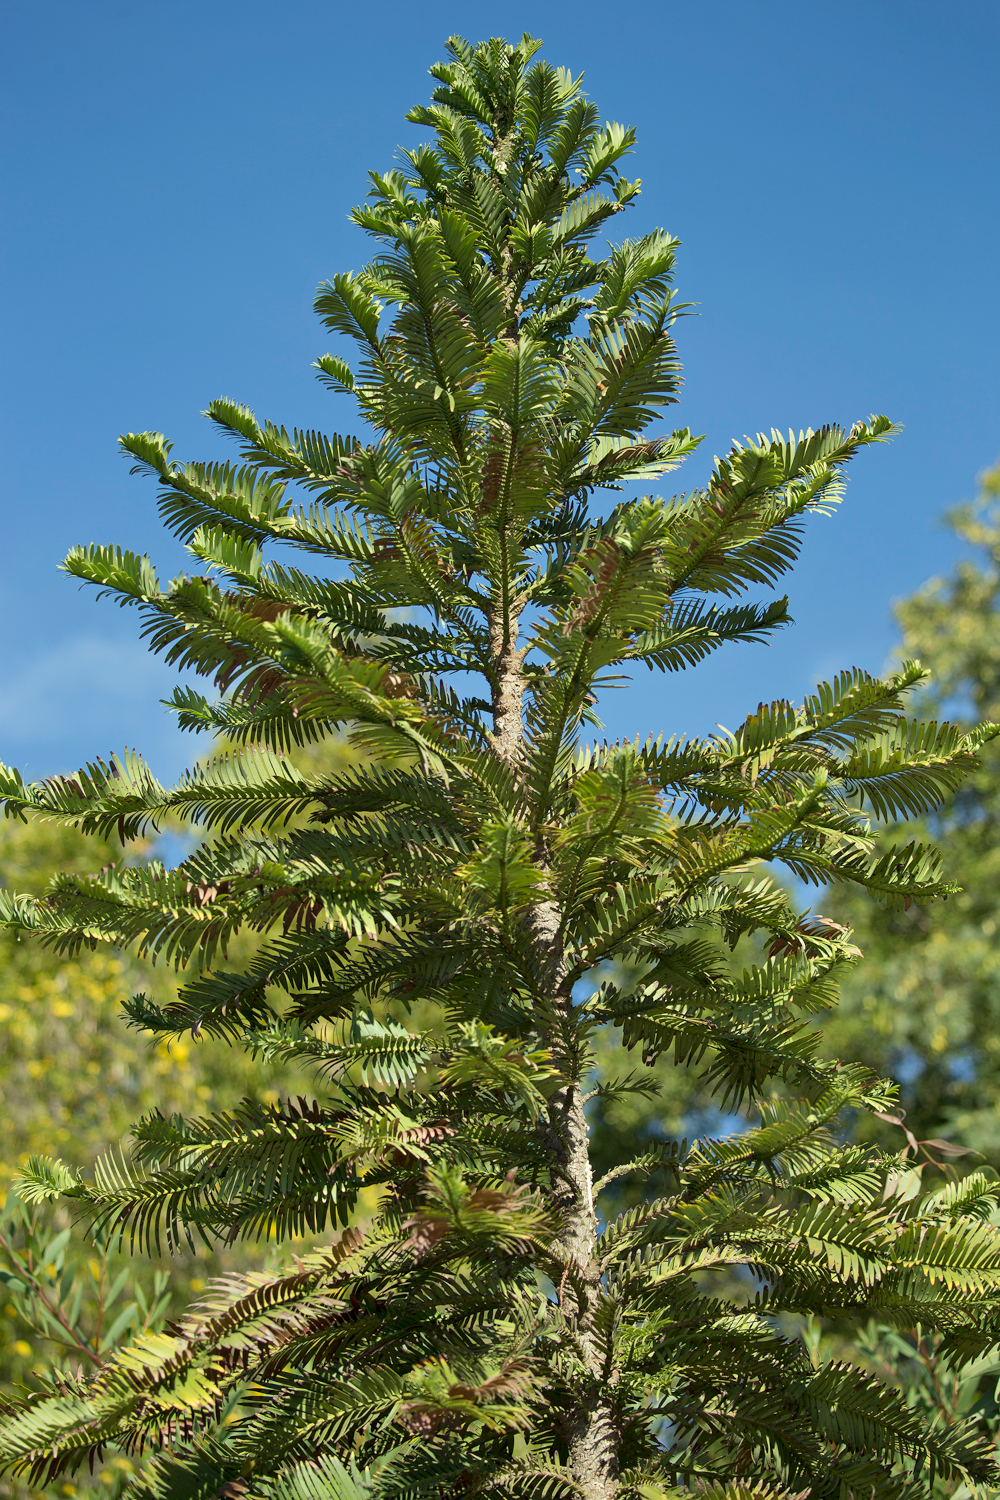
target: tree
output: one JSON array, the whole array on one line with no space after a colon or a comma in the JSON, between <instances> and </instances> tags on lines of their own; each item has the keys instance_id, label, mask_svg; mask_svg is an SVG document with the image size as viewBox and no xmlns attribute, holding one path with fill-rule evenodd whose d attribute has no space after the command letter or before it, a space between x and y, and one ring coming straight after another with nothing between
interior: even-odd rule
<instances>
[{"instance_id":1,"label":"tree","mask_svg":"<svg viewBox=\"0 0 1000 1500\"><path fill-rule=\"evenodd\" d=\"M222 1044L199 1047L188 1038L150 1040L121 1024L121 1004L144 986L164 1002L176 991L172 977L119 951L97 950L66 959L8 928L0 933L0 1178L5 1201L0 1200L0 1390L8 1392L35 1374L51 1380L74 1368L96 1369L114 1347L161 1324L169 1304L185 1307L211 1276L242 1267L253 1252L237 1245L162 1262L119 1255L112 1236L91 1236L60 1204L29 1207L7 1188L32 1155L57 1150L72 1166L91 1166L95 1155L119 1148L139 1110L181 1111L194 1099L203 1109L229 1108L248 1092L272 1099L304 1082L286 1067L264 1068ZM57 872L81 874L126 857L135 863L149 856L148 846L138 842L124 852L116 837L101 845L74 829L42 821L6 820L0 828L0 868L5 884L40 894ZM98 1469L96 1483L106 1493L116 1491L133 1466L121 1455L115 1463Z\"/></svg>"},{"instance_id":2,"label":"tree","mask_svg":"<svg viewBox=\"0 0 1000 1500\"><path fill-rule=\"evenodd\" d=\"M831 1056L865 1060L899 1081L901 1105L888 1120L863 1113L852 1122L854 1139L890 1142L909 1132L911 1159L922 1158L929 1175L941 1154L1000 1165L1000 1059L997 1036L998 818L1000 811L1000 762L995 744L984 745L981 763L945 810L884 828L882 841L936 837L959 890L936 906L890 911L860 900L849 887L834 890L823 906L842 922L851 924L866 961L846 977L839 1006L824 1021L824 1050ZM983 562L963 559L949 577L933 579L895 607L901 631L900 656L919 657L931 675L920 706L930 716L956 709L967 722L987 722L1000 712L999 640L1000 465L981 475L978 501L947 513L949 528L986 554ZM996 1350L987 1352L977 1364L956 1370L940 1358L938 1338L925 1328L895 1329L873 1322L858 1341L859 1350L909 1393L907 1398L948 1423L973 1408L995 1433L999 1428ZM831 1347L838 1337L834 1328L822 1340Z\"/></svg>"},{"instance_id":3,"label":"tree","mask_svg":"<svg viewBox=\"0 0 1000 1500\"><path fill-rule=\"evenodd\" d=\"M887 419L738 443L701 489L675 499L623 498L603 517L591 511L594 492L658 480L696 446L688 431L649 435L678 392L672 238L658 230L591 259L587 249L640 190L618 171L634 133L601 120L569 74L532 61L537 42L450 43L431 103L407 117L433 131L352 215L380 246L373 263L320 288L318 312L344 343L317 363L329 387L355 398L372 441L263 424L233 400L214 402L208 415L241 445L241 464L176 464L157 433L122 439L199 568L162 589L149 559L106 545L76 549L67 569L138 610L153 650L215 682L218 699L184 686L173 697L183 726L225 734L236 746L164 789L134 754L34 786L3 772L5 807L128 839L170 814L215 832L175 873L156 866L57 879L43 899L6 895L3 918L68 953L108 940L190 968L176 999L130 1001L131 1022L156 1036L222 1037L256 1055L313 1062L324 1084L318 1097L192 1117L148 1114L134 1126L132 1159L99 1161L92 1178L45 1159L26 1172L22 1194L65 1198L101 1229L142 1245L341 1231L286 1269L221 1281L165 1336L124 1351L98 1376L32 1392L7 1408L0 1447L7 1468L51 1478L104 1444L155 1452L147 1496L380 1497L466 1493L654 1499L682 1480L721 1494L900 1495L908 1473L972 1483L1000 1478L975 1420L935 1427L899 1393L852 1364L807 1360L783 1318L832 1313L933 1328L957 1364L997 1342L1000 1235L991 1222L997 1179L977 1171L923 1194L898 1153L843 1143L843 1111L891 1110L895 1090L865 1067L824 1061L810 1017L830 1005L855 952L837 923L802 919L760 865L776 860L807 881L852 881L895 910L950 891L930 845L876 849L868 815L930 809L959 785L992 732L910 723L902 702L925 675L911 664L883 681L849 670L803 703L761 705L733 735L584 746L599 694L634 663L668 672L694 666L726 641L759 641L788 620L786 599L739 600L788 571L809 517L837 502L847 461L893 431ZM661 1056L695 1067L718 1104L754 1110L755 1128L726 1140L664 1141L592 1182L587 1105L594 1033L611 1025L640 1065L598 1085L604 1096L650 1089ZM305 774L286 757L343 726L371 761L344 774ZM659 1193L604 1225L599 1195L623 1177L659 1183ZM280 542L328 562L333 578L264 558ZM250 963L227 965L227 945L247 928L264 938ZM626 990L615 984L613 964L640 975Z\"/></svg>"},{"instance_id":4,"label":"tree","mask_svg":"<svg viewBox=\"0 0 1000 1500\"><path fill-rule=\"evenodd\" d=\"M189 1037L149 1039L121 1024L121 1005L138 989L151 989L161 1004L176 991L173 976L118 951L85 952L68 961L9 928L0 933L0 1184L4 1189L32 1155L57 1150L74 1166L90 1166L97 1154L119 1149L138 1110L156 1107L163 1113L181 1112L194 1098L204 1110L232 1107L248 1094L266 1101L308 1086L308 1078L291 1064L265 1065L220 1043L197 1046ZM59 1204L28 1206L8 1190L0 1208L0 1310L0 1391L9 1391L35 1374L50 1381L77 1367L96 1369L112 1350L137 1334L158 1330L170 1306L185 1307L211 1277L243 1268L255 1256L253 1247L222 1246L164 1260L119 1254L113 1236L93 1236ZM72 828L42 821L5 820L0 827L0 874L5 885L40 894L57 872L81 874L124 858L140 863L151 855L150 840L140 840L124 850L115 836L101 845ZM341 740L296 751L295 760L304 770L343 770L359 760ZM94 1484L106 1495L117 1493L135 1469L128 1457L122 1455L96 1470ZM248 960L253 942L245 936L231 957ZM0 1480L0 1496L11 1492Z\"/></svg>"},{"instance_id":5,"label":"tree","mask_svg":"<svg viewBox=\"0 0 1000 1500\"><path fill-rule=\"evenodd\" d=\"M853 927L867 960L846 983L842 1003L827 1025L827 1047L841 1057L864 1056L900 1081L907 1124L918 1138L943 1136L982 1153L995 1166L1000 1166L1000 1016L997 977L1000 960L1000 761L995 744L985 748L980 766L945 811L895 827L884 836L939 840L949 872L962 889L932 910L919 906L891 913L857 901L850 890L837 891L831 911ZM934 579L897 606L904 655L918 656L930 672L925 711L934 716L952 710L972 725L1000 714L1000 465L982 475L978 502L953 510L946 519L954 532L986 554L983 563L963 559L948 579ZM858 1122L870 1130L886 1131L879 1121Z\"/></svg>"}]
</instances>

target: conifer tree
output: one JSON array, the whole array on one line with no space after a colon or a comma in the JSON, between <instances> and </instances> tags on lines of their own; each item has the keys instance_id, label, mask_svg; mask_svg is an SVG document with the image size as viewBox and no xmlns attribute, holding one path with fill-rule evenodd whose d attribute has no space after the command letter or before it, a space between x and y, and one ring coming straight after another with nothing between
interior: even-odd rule
<instances>
[{"instance_id":1,"label":"conifer tree","mask_svg":"<svg viewBox=\"0 0 1000 1500\"><path fill-rule=\"evenodd\" d=\"M838 977L855 955L845 930L795 911L761 865L777 860L807 882L851 881L894 910L951 890L929 845L875 849L870 820L933 807L962 781L990 733L908 721L903 699L923 675L912 663L884 681L848 670L803 702L760 705L734 734L587 744L600 692L631 671L691 669L726 642L762 640L789 619L772 586L794 562L808 517L835 504L849 459L893 430L886 419L737 443L703 488L671 499L625 497L600 513L596 492L655 484L696 446L689 432L654 430L679 393L673 239L661 230L602 249L602 234L640 190L619 172L634 132L601 119L570 74L532 60L539 44L451 41L430 103L407 116L432 132L352 215L378 246L370 264L319 289L319 315L358 355L320 358L320 378L357 401L368 440L281 428L224 399L208 415L240 445L240 464L177 464L159 434L127 435L123 448L157 482L162 516L195 558L195 570L162 587L148 559L109 545L75 549L67 570L138 611L152 650L214 682L215 696L184 686L172 700L183 724L236 745L165 789L131 752L33 786L3 771L5 809L130 838L170 813L212 834L176 871L154 865L56 879L44 899L3 893L3 920L68 952L113 942L188 968L176 1001L131 1000L128 1019L153 1037L217 1035L258 1054L313 1062L317 1096L198 1118L152 1114L136 1123L132 1158L100 1160L90 1176L38 1159L21 1192L67 1198L103 1228L140 1244L319 1236L287 1269L222 1280L171 1329L122 1351L98 1373L28 1393L2 1417L0 1457L8 1469L46 1482L107 1445L153 1454L145 1496L361 1500L450 1495L653 1500L682 1484L720 1495L900 1496L910 1483L998 1481L989 1443L972 1419L936 1428L872 1373L807 1357L795 1320L814 1312L936 1327L954 1361L972 1358L1000 1338L1000 1236L992 1221L998 1181L977 1171L926 1194L901 1156L843 1142L843 1111L892 1111L893 1089L863 1067L824 1062L810 1017L835 1001ZM720 1101L754 1111L755 1127L731 1139L663 1142L591 1181L586 1091L643 1090L660 1055L696 1067ZM286 752L346 729L369 761L342 774L306 775ZM609 1179L630 1175L648 1185L641 1204L605 1224L599 1198ZM601 1027L621 1037L622 1073L593 1083L592 1040ZM227 944L248 928L264 939L244 969L227 968ZM740 975L719 954L755 935L764 947ZM641 975L626 993L608 975L615 960ZM277 560L278 544L305 552L310 568Z\"/></svg>"}]
</instances>

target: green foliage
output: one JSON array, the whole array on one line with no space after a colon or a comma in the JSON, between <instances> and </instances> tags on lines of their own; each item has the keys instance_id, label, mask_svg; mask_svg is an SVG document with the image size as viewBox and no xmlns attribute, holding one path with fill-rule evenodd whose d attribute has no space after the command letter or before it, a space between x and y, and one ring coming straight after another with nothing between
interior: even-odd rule
<instances>
[{"instance_id":1,"label":"green foliage","mask_svg":"<svg viewBox=\"0 0 1000 1500\"><path fill-rule=\"evenodd\" d=\"M0 934L0 1047L2 1051L4 1160L0 1170L7 1178L31 1154L56 1151L81 1166L125 1134L136 1112L160 1100L180 1109L198 1088L207 1100L212 1088L196 1068L195 1049L187 1042L150 1049L146 1038L122 1030L118 1010L131 991L155 982L159 995L172 988L122 952L86 951L61 964L36 943L9 929ZM8 887L42 892L58 871L65 880L83 876L97 864L112 865L122 854L110 844L98 848L75 831L38 822L6 822L0 831L0 865Z\"/></svg>"},{"instance_id":2,"label":"green foliage","mask_svg":"<svg viewBox=\"0 0 1000 1500\"><path fill-rule=\"evenodd\" d=\"M885 839L934 837L942 848L947 869L961 889L932 911L919 907L883 914L856 901L849 890L838 891L828 910L853 927L867 962L846 984L842 1004L826 1025L827 1048L840 1056L864 1058L899 1078L907 1125L918 1138L945 1138L980 1152L1000 1166L1000 1026L997 933L1000 929L1000 763L995 745L985 745L978 765L946 812L886 833ZM932 674L926 694L929 711L936 716L949 708L969 723L988 722L1000 708L1000 467L983 474L978 502L949 513L950 528L979 550L979 557L961 561L948 578L933 580L896 607L906 654L918 653ZM858 1122L859 1132L889 1140L893 1129L875 1120Z\"/></svg>"},{"instance_id":3,"label":"green foliage","mask_svg":"<svg viewBox=\"0 0 1000 1500\"><path fill-rule=\"evenodd\" d=\"M318 1070L316 1095L191 1112L146 1111L126 1152L101 1155L91 1173L35 1161L23 1173L23 1195L68 1202L118 1243L167 1248L335 1233L285 1266L220 1277L180 1320L113 1350L96 1373L50 1380L9 1401L0 1428L0 1464L40 1485L106 1448L156 1455L137 1495L409 1497L462 1493L634 1500L697 1485L722 1495L903 1496L911 1472L952 1485L1000 1482L990 1440L975 1415L942 1425L858 1362L810 1363L787 1323L810 1316L933 1328L948 1359L978 1359L997 1339L1000 1244L992 1177L925 1193L905 1153L844 1142L845 1117L892 1112L896 1091L867 1067L826 1058L815 1023L856 954L840 924L802 918L763 867L778 861L807 883L853 883L895 914L954 890L926 838L879 842L871 815L931 810L971 772L992 729L963 732L906 718L907 694L926 679L914 662L884 680L847 670L803 703L760 705L735 732L703 739L584 745L601 691L633 667L681 671L730 640L761 640L787 621L786 601L769 593L797 556L807 520L838 501L848 461L893 431L886 419L737 443L701 491L592 509L594 492L661 477L693 448L690 432L648 433L680 389L671 280L676 242L660 232L589 255L640 188L619 173L633 133L601 120L572 77L533 60L538 43L451 43L431 103L410 113L434 138L373 184L354 220L377 241L374 261L321 287L317 310L340 343L318 366L325 382L356 400L372 440L287 431L226 400L208 413L239 444L242 464L176 464L160 434L122 439L198 569L162 588L150 563L108 546L75 549L66 568L137 611L152 649L215 683L216 701L187 688L174 699L182 724L227 735L230 746L167 789L131 754L32 786L7 769L0 780L5 812L131 840L174 818L208 835L175 872L154 864L58 875L42 896L2 893L0 918L71 959L109 943L186 969L177 994L133 998L128 1017L158 1040L185 1036ZM640 1199L616 1214L593 1181L585 1092L611 1036L635 1066L601 1084L605 1098L649 1095L666 1060L697 1075L705 1097L754 1121L742 1134L619 1149L604 1182L640 1184ZM367 759L348 769L291 759L341 729ZM279 544L324 559L330 581L271 561Z\"/></svg>"},{"instance_id":4,"label":"green foliage","mask_svg":"<svg viewBox=\"0 0 1000 1500\"><path fill-rule=\"evenodd\" d=\"M69 1180L100 1153L119 1146L140 1110L183 1111L195 1099L205 1108L229 1107L247 1093L271 1100L293 1080L287 1064L263 1068L229 1049L187 1036L154 1040L122 1025L122 1008L141 987L166 1005L177 990L174 978L118 951L85 951L69 962L9 929L0 934L0 1138L3 1142L0 1182L6 1201L0 1214L0 1391L97 1365L110 1349L135 1334L157 1329L169 1307L184 1307L212 1276L246 1258L239 1247L179 1256L168 1262L122 1256L107 1235L96 1235L58 1202L29 1205L27 1193L10 1193L10 1182L34 1157L43 1175L48 1152L64 1157ZM6 821L0 829L0 870L9 886L42 893L56 872L84 875L95 866L121 860L121 845L96 846L73 828L34 821ZM91 1482L105 1495L117 1493L136 1465L120 1455L97 1468ZM130 860L145 860L149 849L140 844L127 851ZM329 763L343 763L335 751Z\"/></svg>"},{"instance_id":5,"label":"green foliage","mask_svg":"<svg viewBox=\"0 0 1000 1500\"><path fill-rule=\"evenodd\" d=\"M972 1418L995 1432L997 1425L997 1380L1000 1370L995 1351L981 1357L954 1360L946 1337L920 1324L908 1331L873 1319L853 1336L851 1352L855 1362L863 1361L882 1382L903 1392L910 1410L925 1424L942 1435ZM838 1357L837 1336L823 1330L819 1319L808 1317L802 1335L812 1365L816 1371L835 1363ZM907 1479L914 1490L936 1498L963 1492L942 1478L922 1472L911 1459L906 1462Z\"/></svg>"},{"instance_id":6,"label":"green foliage","mask_svg":"<svg viewBox=\"0 0 1000 1500\"><path fill-rule=\"evenodd\" d=\"M132 1266L116 1267L106 1235L93 1237L90 1245L81 1247L70 1226L59 1230L29 1208L30 1193L9 1194L0 1226L0 1250L3 1254L0 1284L9 1300L8 1312L48 1343L59 1347L85 1371L100 1365L107 1354L127 1336L141 1335L160 1325L170 1298L167 1271L151 1272L147 1278L136 1278ZM57 1192L70 1175L49 1172Z\"/></svg>"}]
</instances>

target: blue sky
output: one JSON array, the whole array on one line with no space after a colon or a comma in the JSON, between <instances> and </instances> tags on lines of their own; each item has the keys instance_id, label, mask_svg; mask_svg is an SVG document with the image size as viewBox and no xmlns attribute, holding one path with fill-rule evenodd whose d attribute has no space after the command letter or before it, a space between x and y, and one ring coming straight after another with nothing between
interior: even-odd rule
<instances>
[{"instance_id":1,"label":"blue sky","mask_svg":"<svg viewBox=\"0 0 1000 1500\"><path fill-rule=\"evenodd\" d=\"M943 508L972 493L976 473L1000 454L1000 153L995 70L1000 34L997 0L836 0L661 0L657 3L346 4L317 0L160 0L154 4L35 0L6 8L3 70L2 421L4 537L0 573L7 646L0 684L0 758L37 777L127 745L142 749L160 775L174 776L197 750L158 705L172 678L141 646L135 617L82 591L56 567L72 543L112 541L151 553L169 574L181 558L157 526L150 483L130 476L114 442L120 430L162 429L185 459L224 455L199 413L214 396L231 395L285 424L343 429L350 417L315 381L310 363L330 342L310 311L316 282L366 259L367 243L345 214L364 194L367 168L388 168L395 146L414 137L402 114L430 91L426 72L449 35L541 35L549 60L586 73L586 88L605 116L637 125L642 194L626 233L661 224L681 238L678 287L700 309L678 329L688 382L673 420L707 436L676 485L689 488L742 432L842 422L883 410L906 428L893 445L861 456L839 516L813 523L805 555L789 584L796 625L769 647L739 647L685 678L644 676L604 705L611 733L707 731L717 720L732 726L762 698L802 695L818 677L853 664L880 671L894 642L890 602L951 565L958 548L937 522Z\"/></svg>"}]
</instances>

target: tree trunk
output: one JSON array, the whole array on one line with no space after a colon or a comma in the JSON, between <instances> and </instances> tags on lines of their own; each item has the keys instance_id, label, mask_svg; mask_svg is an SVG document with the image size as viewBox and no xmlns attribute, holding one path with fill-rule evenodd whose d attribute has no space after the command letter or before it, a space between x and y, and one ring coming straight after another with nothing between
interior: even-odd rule
<instances>
[{"instance_id":1,"label":"tree trunk","mask_svg":"<svg viewBox=\"0 0 1000 1500\"><path fill-rule=\"evenodd\" d=\"M573 1346L583 1366L576 1404L567 1415L565 1429L571 1473L586 1500L612 1500L618 1489L618 1438L613 1397L613 1373L593 1324L600 1294L600 1268L596 1253L597 1225L589 1151L589 1135L575 1043L574 1007L559 936L559 911L553 902L546 902L533 909L528 924L559 1018L550 1041L556 1065L570 1080L550 1098L548 1140L553 1156L553 1198L563 1226L557 1251L564 1268L559 1294L560 1306L571 1331Z\"/></svg>"},{"instance_id":2,"label":"tree trunk","mask_svg":"<svg viewBox=\"0 0 1000 1500\"><path fill-rule=\"evenodd\" d=\"M589 1135L580 1083L576 1081L566 1086L553 1101L552 1122L564 1225L561 1247L567 1270L560 1292L560 1303L575 1336L575 1345L586 1371L577 1404L566 1425L571 1472L586 1500L611 1500L618 1490L617 1433L611 1384L612 1372L593 1327L600 1288L600 1270L596 1255L597 1228L589 1153Z\"/></svg>"},{"instance_id":3,"label":"tree trunk","mask_svg":"<svg viewBox=\"0 0 1000 1500\"><path fill-rule=\"evenodd\" d=\"M560 935L560 911L553 901L544 901L529 910L526 923L538 960L540 988L552 998L556 1019L547 1038L556 1065L568 1080L550 1099L547 1137L553 1160L551 1193L563 1226L556 1253L564 1268L558 1299L571 1333L571 1345L583 1364L574 1405L566 1415L564 1427L571 1474L585 1500L614 1500L618 1487L618 1436L612 1392L612 1372L602 1352L593 1324L600 1288L600 1270L596 1255L597 1226L589 1152L589 1131L584 1110L573 1002ZM491 654L495 677L493 696L493 753L517 772L523 755L523 654L517 650L517 620L505 625L498 612L490 622ZM544 850L538 856L544 867Z\"/></svg>"},{"instance_id":4,"label":"tree trunk","mask_svg":"<svg viewBox=\"0 0 1000 1500\"><path fill-rule=\"evenodd\" d=\"M516 617L507 624L502 617L499 607L490 622L490 654L495 676L493 688L493 724L492 748L495 755L506 764L516 770L519 765L523 744L523 706L524 682L521 668L523 655L517 648L518 622Z\"/></svg>"}]
</instances>

